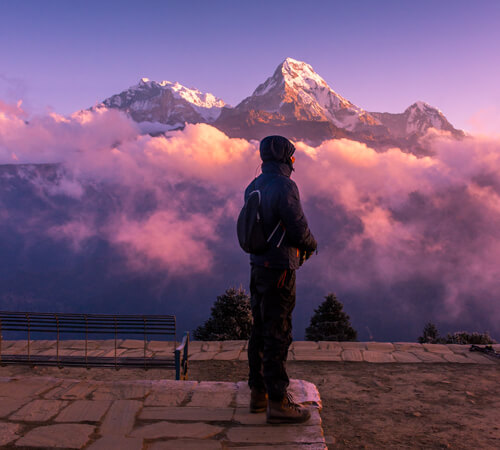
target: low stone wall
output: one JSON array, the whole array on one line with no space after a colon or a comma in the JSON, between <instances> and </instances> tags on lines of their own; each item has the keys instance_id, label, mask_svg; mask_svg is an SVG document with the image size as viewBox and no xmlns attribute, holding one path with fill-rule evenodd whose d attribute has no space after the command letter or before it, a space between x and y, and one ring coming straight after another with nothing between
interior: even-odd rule
<instances>
[{"instance_id":1,"label":"low stone wall","mask_svg":"<svg viewBox=\"0 0 500 450\"><path fill-rule=\"evenodd\" d=\"M470 352L470 345L461 345L423 344L404 342L374 342L294 341L291 346L288 356L289 361L319 361L385 363L439 363L496 364L496 360L477 352ZM213 360L247 360L247 341L191 341L189 345L189 357L190 361ZM140 357L144 355L144 340L117 340L116 356L133 356ZM87 343L89 356L113 356L115 352L115 340L92 340ZM151 357L171 356L175 346L175 342L149 341L146 346L146 356ZM55 354L56 341L51 340L31 341L30 348L31 354L51 355ZM81 355L84 350L84 341L76 340L60 341L59 355ZM27 341L2 341L2 353L22 353L27 351ZM500 351L500 343L492 346L496 351Z\"/></svg>"}]
</instances>

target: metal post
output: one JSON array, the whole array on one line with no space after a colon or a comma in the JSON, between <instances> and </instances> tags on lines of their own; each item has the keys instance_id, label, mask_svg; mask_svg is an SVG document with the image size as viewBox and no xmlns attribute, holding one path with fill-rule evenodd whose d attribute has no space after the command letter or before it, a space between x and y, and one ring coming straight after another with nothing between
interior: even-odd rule
<instances>
[{"instance_id":1,"label":"metal post","mask_svg":"<svg viewBox=\"0 0 500 450\"><path fill-rule=\"evenodd\" d=\"M85 326L86 324L85 331L85 363L87 370L89 369L88 364L88 319L86 314L84 315L85 321Z\"/></svg>"},{"instance_id":2,"label":"metal post","mask_svg":"<svg viewBox=\"0 0 500 450\"><path fill-rule=\"evenodd\" d=\"M180 380L181 368L180 354L180 350L176 349L175 350L175 364L176 380Z\"/></svg>"},{"instance_id":3,"label":"metal post","mask_svg":"<svg viewBox=\"0 0 500 450\"><path fill-rule=\"evenodd\" d=\"M2 361L2 338L3 340L2 331L2 322L0 318L0 365Z\"/></svg>"},{"instance_id":4,"label":"metal post","mask_svg":"<svg viewBox=\"0 0 500 450\"><path fill-rule=\"evenodd\" d=\"M57 313L55 315L57 329L57 333L56 352L56 356L57 364L59 368L62 368L61 364L60 366L59 355L59 342L60 336L59 327L59 323Z\"/></svg>"},{"instance_id":5,"label":"metal post","mask_svg":"<svg viewBox=\"0 0 500 450\"><path fill-rule=\"evenodd\" d=\"M115 370L118 370L117 365L117 323L116 316L114 316L115 334L114 347L115 351L114 352L114 356Z\"/></svg>"},{"instance_id":6,"label":"metal post","mask_svg":"<svg viewBox=\"0 0 500 450\"><path fill-rule=\"evenodd\" d=\"M27 333L28 355L28 361L31 361L30 354L30 320L29 315L30 314L26 313L27 323L28 328Z\"/></svg>"},{"instance_id":7,"label":"metal post","mask_svg":"<svg viewBox=\"0 0 500 450\"><path fill-rule=\"evenodd\" d=\"M146 319L143 315L144 329L144 369L147 370L146 361Z\"/></svg>"}]
</instances>

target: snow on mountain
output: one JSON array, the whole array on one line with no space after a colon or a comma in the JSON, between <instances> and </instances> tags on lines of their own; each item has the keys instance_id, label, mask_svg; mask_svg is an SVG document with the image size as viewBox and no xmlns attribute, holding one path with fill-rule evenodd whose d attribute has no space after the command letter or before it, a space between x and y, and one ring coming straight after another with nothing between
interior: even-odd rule
<instances>
[{"instance_id":1,"label":"snow on mountain","mask_svg":"<svg viewBox=\"0 0 500 450\"><path fill-rule=\"evenodd\" d=\"M286 118L300 120L328 121L337 127L352 131L360 124L377 124L376 120L363 110L341 96L331 89L324 79L316 73L309 64L288 57L278 66L273 75L256 88L253 94L236 106L235 110L255 110L281 114Z\"/></svg>"},{"instance_id":2,"label":"snow on mountain","mask_svg":"<svg viewBox=\"0 0 500 450\"><path fill-rule=\"evenodd\" d=\"M188 88L177 82L164 81L158 82L143 78L134 86L103 101L102 105L127 112L139 125L142 130L151 134L181 128L187 123L210 123L230 136L248 139L259 139L269 134L284 134L292 139L303 140L315 144L327 139L347 137L381 149L397 146L404 148L415 147L417 140L431 128L448 131L457 138L464 136L463 132L454 128L448 121L441 111L424 102L418 101L401 113L389 113L369 112L354 104L333 90L327 83L309 64L287 57L276 69L273 74L257 87L253 93L233 108L211 94Z\"/></svg>"},{"instance_id":3,"label":"snow on mountain","mask_svg":"<svg viewBox=\"0 0 500 450\"><path fill-rule=\"evenodd\" d=\"M439 130L448 131L456 137L461 137L465 134L460 130L455 129L440 110L422 101L417 101L406 109L403 113L380 113L374 112L370 113L380 121L383 125L387 127L389 131L393 136L400 137L406 137L410 135L424 135L430 127Z\"/></svg>"},{"instance_id":4,"label":"snow on mountain","mask_svg":"<svg viewBox=\"0 0 500 450\"><path fill-rule=\"evenodd\" d=\"M158 82L142 78L139 83L120 93L106 99L101 103L106 107L119 109L128 113L136 122L147 122L155 124L163 124L165 129L176 128L186 123L212 122L216 120L225 104L222 100L209 93L203 93L197 89L188 88L177 82L164 81Z\"/></svg>"}]
</instances>

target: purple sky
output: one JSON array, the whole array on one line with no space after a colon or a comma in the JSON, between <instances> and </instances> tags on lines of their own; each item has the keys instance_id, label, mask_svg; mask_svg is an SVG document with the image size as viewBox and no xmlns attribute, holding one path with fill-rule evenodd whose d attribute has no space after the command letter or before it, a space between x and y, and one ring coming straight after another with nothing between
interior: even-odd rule
<instances>
[{"instance_id":1,"label":"purple sky","mask_svg":"<svg viewBox=\"0 0 500 450\"><path fill-rule=\"evenodd\" d=\"M187 1L99 2L86 1L4 1L0 3L0 100L12 102L22 99L29 112L41 112L49 108L64 114L89 106L136 83L143 76L158 80L178 81L184 85L213 93L234 105L250 94L288 56L308 62L336 91L359 106L372 111L401 112L415 100L423 100L440 108L456 127L475 132L497 133L500 126L500 64L498 58L500 42L500 2L496 1L338 1L295 2L291 1L251 2L221 1Z\"/></svg>"}]
</instances>

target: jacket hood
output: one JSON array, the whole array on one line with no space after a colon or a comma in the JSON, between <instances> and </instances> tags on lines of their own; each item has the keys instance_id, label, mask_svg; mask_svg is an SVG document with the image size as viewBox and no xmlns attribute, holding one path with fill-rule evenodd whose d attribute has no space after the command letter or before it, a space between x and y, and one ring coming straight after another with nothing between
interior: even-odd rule
<instances>
[{"instance_id":1,"label":"jacket hood","mask_svg":"<svg viewBox=\"0 0 500 450\"><path fill-rule=\"evenodd\" d=\"M260 144L260 155L263 162L272 161L289 164L292 168L291 157L295 151L295 148L291 142L284 137L276 135L264 137Z\"/></svg>"}]
</instances>

